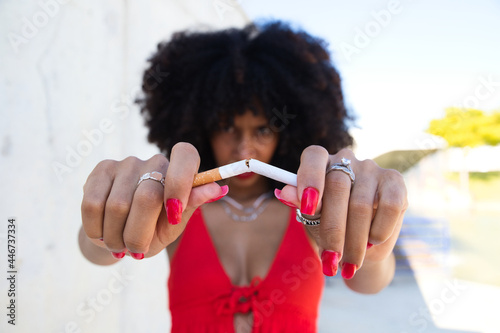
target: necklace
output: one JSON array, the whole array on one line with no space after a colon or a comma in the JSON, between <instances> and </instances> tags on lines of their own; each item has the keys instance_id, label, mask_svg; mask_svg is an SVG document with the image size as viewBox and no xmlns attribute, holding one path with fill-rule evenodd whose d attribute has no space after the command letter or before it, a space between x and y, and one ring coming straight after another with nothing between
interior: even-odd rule
<instances>
[{"instance_id":1,"label":"necklace","mask_svg":"<svg viewBox=\"0 0 500 333\"><path fill-rule=\"evenodd\" d=\"M259 196L250 207L246 207L229 197L224 197L219 200L223 206L225 213L235 221L242 222L248 222L256 220L258 216L262 213L269 203L272 192L267 192ZM238 214L232 211L234 210L238 211Z\"/></svg>"}]
</instances>

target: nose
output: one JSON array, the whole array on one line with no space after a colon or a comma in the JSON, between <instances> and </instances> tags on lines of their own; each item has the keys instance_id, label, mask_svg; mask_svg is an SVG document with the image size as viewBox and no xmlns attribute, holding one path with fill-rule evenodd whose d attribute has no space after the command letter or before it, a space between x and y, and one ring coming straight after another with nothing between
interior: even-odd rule
<instances>
[{"instance_id":1,"label":"nose","mask_svg":"<svg viewBox=\"0 0 500 333\"><path fill-rule=\"evenodd\" d=\"M236 151L237 159L239 160L251 158L255 158L256 153L255 144L256 144L254 136L249 133L244 133L240 136Z\"/></svg>"}]
</instances>

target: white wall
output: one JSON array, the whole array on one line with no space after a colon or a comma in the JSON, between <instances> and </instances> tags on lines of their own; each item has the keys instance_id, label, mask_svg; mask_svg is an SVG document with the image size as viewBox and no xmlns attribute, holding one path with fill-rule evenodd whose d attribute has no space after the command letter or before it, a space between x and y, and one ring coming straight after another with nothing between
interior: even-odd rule
<instances>
[{"instance_id":1,"label":"white wall","mask_svg":"<svg viewBox=\"0 0 500 333\"><path fill-rule=\"evenodd\" d=\"M174 31L188 27L221 27L244 24L248 19L237 7L237 1L205 0L79 1L55 0L29 1L0 1L0 103L1 107L0 136L0 306L0 332L11 332L15 328L6 323L7 285L7 219L15 216L18 224L16 238L17 258L16 332L165 332L170 327L166 299L167 254L140 262L128 258L111 268L97 267L87 262L80 254L77 243L77 233L80 226L80 206L83 183L94 166L102 159L122 159L131 154L145 159L158 151L146 142L146 132L133 100L139 90L141 75L146 59L156 48L156 44ZM93 143L85 134L93 133ZM60 168L55 173L54 162Z\"/></svg>"},{"instance_id":2,"label":"white wall","mask_svg":"<svg viewBox=\"0 0 500 333\"><path fill-rule=\"evenodd\" d=\"M457 172L461 171L465 169L471 172L481 172L500 171L500 145L495 146L481 146L474 148L468 148L464 149L458 148L451 148L447 150L447 164L446 166L447 170Z\"/></svg>"},{"instance_id":3,"label":"white wall","mask_svg":"<svg viewBox=\"0 0 500 333\"><path fill-rule=\"evenodd\" d=\"M420 214L424 211L433 212L434 215L444 214L448 210L456 211L467 210L473 207L479 208L472 198L468 188L468 178L460 179L460 183L452 182L446 178L446 173L464 171L467 177L467 172L487 172L500 170L500 146L480 146L482 147L473 148L466 150L459 148L454 148L442 149L424 158L411 168L404 174L409 195L410 207L410 212ZM481 209L491 209L498 210L498 204L486 205L483 203L480 204Z\"/></svg>"}]
</instances>

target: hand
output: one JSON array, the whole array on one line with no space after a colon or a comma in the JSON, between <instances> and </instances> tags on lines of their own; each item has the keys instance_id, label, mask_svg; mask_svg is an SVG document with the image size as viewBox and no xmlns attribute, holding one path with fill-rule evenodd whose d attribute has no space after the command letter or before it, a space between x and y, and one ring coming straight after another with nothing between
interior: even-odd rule
<instances>
[{"instance_id":1,"label":"hand","mask_svg":"<svg viewBox=\"0 0 500 333\"><path fill-rule=\"evenodd\" d=\"M334 276L338 267L342 267L342 276L349 280L362 266L382 261L388 258L391 254L400 231L404 213L408 206L407 193L403 178L397 171L380 168L376 163L370 160L358 161L351 150L344 149L332 156L323 148L318 146L310 146L303 151L297 177L298 187L287 185L281 190L280 199L301 208L301 213L312 219L321 214L319 226L307 226L308 230L318 245L325 275ZM334 170L326 174L327 167L340 162L342 158L351 159L351 166L356 178L353 186L349 176L343 172Z\"/></svg>"},{"instance_id":2,"label":"hand","mask_svg":"<svg viewBox=\"0 0 500 333\"><path fill-rule=\"evenodd\" d=\"M115 258L122 258L127 251L136 259L154 256L179 237L185 227L186 223L198 206L227 192L227 188L222 188L216 183L207 184L196 188L192 188L193 177L198 171L200 160L198 152L191 144L179 143L172 148L170 163L164 155L158 154L145 161L132 157L120 161L106 160L99 163L89 176L84 186L84 194L82 204L82 222L84 231L90 242L111 252ZM157 181L145 180L137 187L137 182L144 173L156 171L165 175L165 188Z\"/></svg>"}]
</instances>

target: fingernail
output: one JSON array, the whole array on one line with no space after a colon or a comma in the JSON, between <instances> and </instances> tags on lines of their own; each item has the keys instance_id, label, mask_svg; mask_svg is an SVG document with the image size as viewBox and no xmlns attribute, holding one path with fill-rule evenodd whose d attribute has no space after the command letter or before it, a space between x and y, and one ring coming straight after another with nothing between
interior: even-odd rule
<instances>
[{"instance_id":1,"label":"fingernail","mask_svg":"<svg viewBox=\"0 0 500 333\"><path fill-rule=\"evenodd\" d=\"M335 276L337 272L338 267L338 263L340 259L340 253L333 251L328 250L324 250L322 253L321 257L323 270L323 274L327 276Z\"/></svg>"},{"instance_id":2,"label":"fingernail","mask_svg":"<svg viewBox=\"0 0 500 333\"><path fill-rule=\"evenodd\" d=\"M134 259L141 260L144 258L144 253L136 253L130 252L130 254Z\"/></svg>"},{"instance_id":3,"label":"fingernail","mask_svg":"<svg viewBox=\"0 0 500 333\"><path fill-rule=\"evenodd\" d=\"M374 245L372 243L368 242L367 245L367 249L369 249Z\"/></svg>"},{"instance_id":4,"label":"fingernail","mask_svg":"<svg viewBox=\"0 0 500 333\"><path fill-rule=\"evenodd\" d=\"M220 186L221 192L220 196L216 197L205 202L208 203L214 202L220 199L226 195L227 195L229 190L228 185Z\"/></svg>"},{"instance_id":5,"label":"fingernail","mask_svg":"<svg viewBox=\"0 0 500 333\"><path fill-rule=\"evenodd\" d=\"M103 241L103 238L99 238L100 241Z\"/></svg>"},{"instance_id":6,"label":"fingernail","mask_svg":"<svg viewBox=\"0 0 500 333\"><path fill-rule=\"evenodd\" d=\"M318 204L319 198L319 191L312 187L307 187L304 191L302 195L301 204L301 213L303 214L310 215L314 215Z\"/></svg>"},{"instance_id":7,"label":"fingernail","mask_svg":"<svg viewBox=\"0 0 500 333\"><path fill-rule=\"evenodd\" d=\"M168 222L173 225L175 225L181 222L182 212L182 204L179 199L171 198L166 200L166 209Z\"/></svg>"},{"instance_id":8,"label":"fingernail","mask_svg":"<svg viewBox=\"0 0 500 333\"><path fill-rule=\"evenodd\" d=\"M345 262L342 266L342 269L341 274L344 279L352 279L357 269L357 265Z\"/></svg>"},{"instance_id":9,"label":"fingernail","mask_svg":"<svg viewBox=\"0 0 500 333\"><path fill-rule=\"evenodd\" d=\"M280 190L276 188L274 192L275 197L281 202L286 205L293 208L298 208L295 205L287 201L282 199L281 196L281 190Z\"/></svg>"},{"instance_id":10,"label":"fingernail","mask_svg":"<svg viewBox=\"0 0 500 333\"><path fill-rule=\"evenodd\" d=\"M117 259L121 259L125 256L126 252L127 251L122 251L124 252L111 252L112 256Z\"/></svg>"}]
</instances>

